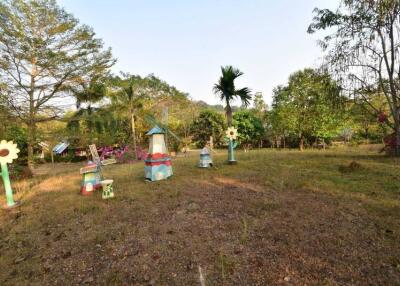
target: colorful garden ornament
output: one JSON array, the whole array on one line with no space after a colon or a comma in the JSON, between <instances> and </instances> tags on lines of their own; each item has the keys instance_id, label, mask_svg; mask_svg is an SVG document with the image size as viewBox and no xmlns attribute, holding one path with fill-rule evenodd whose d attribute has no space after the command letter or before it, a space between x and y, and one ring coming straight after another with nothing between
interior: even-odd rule
<instances>
[{"instance_id":1,"label":"colorful garden ornament","mask_svg":"<svg viewBox=\"0 0 400 286\"><path fill-rule=\"evenodd\" d=\"M17 206L21 203L18 201L14 201L13 196L13 192L11 186L7 164L11 164L14 159L18 158L18 153L21 151L17 148L17 144L15 144L11 141L2 140L0 143L0 157L1 173L3 181L6 194L6 205L3 206L4 209L12 208Z\"/></svg>"},{"instance_id":2,"label":"colorful garden ornament","mask_svg":"<svg viewBox=\"0 0 400 286\"><path fill-rule=\"evenodd\" d=\"M100 170L100 166L94 163L89 163L88 165L80 169L80 174L82 174L81 194L85 196L92 195L94 190L95 190L101 187L101 182L102 178Z\"/></svg>"},{"instance_id":3,"label":"colorful garden ornament","mask_svg":"<svg viewBox=\"0 0 400 286\"><path fill-rule=\"evenodd\" d=\"M114 196L113 188L112 183L113 185L113 180L103 180L102 182L101 180L102 190L103 190L102 195L102 199L106 199L113 198Z\"/></svg>"},{"instance_id":4,"label":"colorful garden ornament","mask_svg":"<svg viewBox=\"0 0 400 286\"><path fill-rule=\"evenodd\" d=\"M237 164L237 163L236 159L235 161L234 150L237 146L237 140L236 142L237 136L237 129L236 129L233 127L229 127L227 131L226 132L226 136L229 141L228 142L228 164Z\"/></svg>"},{"instance_id":5,"label":"colorful garden ornament","mask_svg":"<svg viewBox=\"0 0 400 286\"><path fill-rule=\"evenodd\" d=\"M209 148L207 147L209 146L205 146L200 152L200 158L199 165L197 165L201 168L208 168L213 166L213 164Z\"/></svg>"},{"instance_id":6,"label":"colorful garden ornament","mask_svg":"<svg viewBox=\"0 0 400 286\"><path fill-rule=\"evenodd\" d=\"M165 131L159 127L155 125L146 135L150 136L149 150L149 154L145 160L145 178L150 181L156 181L166 179L173 175L171 161L165 143Z\"/></svg>"}]
</instances>

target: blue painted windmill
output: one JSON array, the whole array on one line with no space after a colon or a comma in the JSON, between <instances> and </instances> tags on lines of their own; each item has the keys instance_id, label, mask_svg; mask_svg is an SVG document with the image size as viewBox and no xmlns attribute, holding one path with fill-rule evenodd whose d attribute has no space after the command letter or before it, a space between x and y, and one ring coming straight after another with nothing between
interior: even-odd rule
<instances>
[{"instance_id":1,"label":"blue painted windmill","mask_svg":"<svg viewBox=\"0 0 400 286\"><path fill-rule=\"evenodd\" d=\"M163 124L157 121L154 117L150 116L146 116L146 121L154 125L152 129L145 134L148 136L150 136L149 149L147 158L145 160L145 178L150 181L156 181L166 179L173 175L171 160L169 156L168 150L166 144L166 137L168 134L173 136L177 140L181 142L180 138L171 131L168 128L167 124Z\"/></svg>"}]
</instances>

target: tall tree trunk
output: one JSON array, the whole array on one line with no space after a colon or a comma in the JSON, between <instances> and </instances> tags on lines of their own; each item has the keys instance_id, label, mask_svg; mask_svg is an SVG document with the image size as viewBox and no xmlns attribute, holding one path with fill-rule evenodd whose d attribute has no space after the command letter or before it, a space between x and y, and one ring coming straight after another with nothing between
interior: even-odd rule
<instances>
[{"instance_id":1,"label":"tall tree trunk","mask_svg":"<svg viewBox=\"0 0 400 286\"><path fill-rule=\"evenodd\" d=\"M132 109L130 110L131 116L131 125L132 133L133 143L134 157L135 161L137 158L137 152L136 139L135 124L135 120L133 111Z\"/></svg>"},{"instance_id":2,"label":"tall tree trunk","mask_svg":"<svg viewBox=\"0 0 400 286\"><path fill-rule=\"evenodd\" d=\"M395 134L396 139L395 146L395 156L400 156L400 123L399 116L400 110L396 108L396 114L397 118L394 120Z\"/></svg>"},{"instance_id":3,"label":"tall tree trunk","mask_svg":"<svg viewBox=\"0 0 400 286\"><path fill-rule=\"evenodd\" d=\"M31 171L33 171L34 167L34 148L36 137L36 125L34 121L32 120L30 120L27 127L28 127L28 138L27 142L28 156L28 166Z\"/></svg>"},{"instance_id":4,"label":"tall tree trunk","mask_svg":"<svg viewBox=\"0 0 400 286\"><path fill-rule=\"evenodd\" d=\"M228 127L231 127L232 125L233 117L232 113L232 109L228 100L226 103L226 112Z\"/></svg>"},{"instance_id":5,"label":"tall tree trunk","mask_svg":"<svg viewBox=\"0 0 400 286\"><path fill-rule=\"evenodd\" d=\"M27 124L28 131L27 150L28 148L28 167L32 172L34 168L34 147L36 136L36 127L35 116L36 118L35 109L34 93L35 87L35 71L36 73L35 61L32 61L33 66L32 68L30 80L29 101L29 116Z\"/></svg>"},{"instance_id":6,"label":"tall tree trunk","mask_svg":"<svg viewBox=\"0 0 400 286\"><path fill-rule=\"evenodd\" d=\"M304 137L302 134L300 137L299 147L300 151L303 151L304 149Z\"/></svg>"}]
</instances>

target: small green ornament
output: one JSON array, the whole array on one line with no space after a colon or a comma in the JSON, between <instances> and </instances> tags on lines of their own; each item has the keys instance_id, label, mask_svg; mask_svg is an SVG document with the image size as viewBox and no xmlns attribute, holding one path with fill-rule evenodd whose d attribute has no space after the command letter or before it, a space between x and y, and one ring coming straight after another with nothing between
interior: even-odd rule
<instances>
[{"instance_id":1,"label":"small green ornament","mask_svg":"<svg viewBox=\"0 0 400 286\"><path fill-rule=\"evenodd\" d=\"M102 199L107 199L112 198L114 197L113 188L112 183L113 185L113 180L105 180L101 181L103 191L102 194Z\"/></svg>"},{"instance_id":2,"label":"small green ornament","mask_svg":"<svg viewBox=\"0 0 400 286\"><path fill-rule=\"evenodd\" d=\"M18 154L20 150L17 148L17 144L15 144L11 141L2 140L0 143L0 157L1 175L3 180L6 196L6 204L3 209L7 209L12 208L18 206L21 202L15 202L13 198L13 192L11 186L7 164L11 164L14 159L18 158Z\"/></svg>"}]
</instances>

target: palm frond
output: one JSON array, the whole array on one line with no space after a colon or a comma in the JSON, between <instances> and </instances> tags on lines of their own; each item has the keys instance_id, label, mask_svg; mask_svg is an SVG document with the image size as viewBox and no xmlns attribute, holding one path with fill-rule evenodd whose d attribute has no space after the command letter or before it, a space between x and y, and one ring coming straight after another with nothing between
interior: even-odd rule
<instances>
[{"instance_id":1,"label":"palm frond","mask_svg":"<svg viewBox=\"0 0 400 286\"><path fill-rule=\"evenodd\" d=\"M251 91L249 88L245 87L244 88L237 90L235 95L239 97L240 98L242 102L246 107L250 105L250 102L252 98Z\"/></svg>"},{"instance_id":2,"label":"palm frond","mask_svg":"<svg viewBox=\"0 0 400 286\"><path fill-rule=\"evenodd\" d=\"M213 92L218 95L220 99L226 101L227 105L236 97L240 97L241 100L246 107L250 104L251 96L251 91L247 87L237 90L236 91L234 80L243 75L243 73L238 69L231 66L222 66L221 69L222 76L219 79L218 83L215 84L213 88Z\"/></svg>"}]
</instances>

